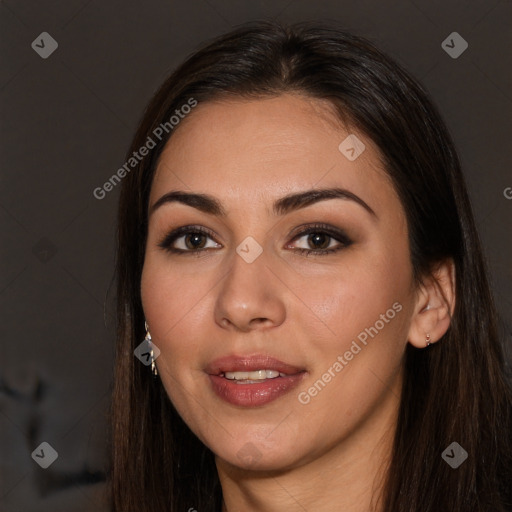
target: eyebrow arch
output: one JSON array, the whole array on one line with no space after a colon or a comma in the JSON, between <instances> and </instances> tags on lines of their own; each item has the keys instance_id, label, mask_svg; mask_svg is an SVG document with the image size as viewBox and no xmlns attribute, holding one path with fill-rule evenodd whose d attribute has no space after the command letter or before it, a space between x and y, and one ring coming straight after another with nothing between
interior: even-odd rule
<instances>
[{"instance_id":1,"label":"eyebrow arch","mask_svg":"<svg viewBox=\"0 0 512 512\"><path fill-rule=\"evenodd\" d=\"M312 189L297 193L293 193L276 200L273 205L273 213L276 215L283 215L321 201L332 199L340 199L353 201L361 206L376 219L377 216L373 209L364 201L360 197L348 190L340 188L328 188L326 189ZM150 209L149 215L164 204L178 202L195 208L205 213L222 217L226 217L226 212L219 201L214 197L206 194L196 193L191 193L180 190L168 192L157 200Z\"/></svg>"}]
</instances>

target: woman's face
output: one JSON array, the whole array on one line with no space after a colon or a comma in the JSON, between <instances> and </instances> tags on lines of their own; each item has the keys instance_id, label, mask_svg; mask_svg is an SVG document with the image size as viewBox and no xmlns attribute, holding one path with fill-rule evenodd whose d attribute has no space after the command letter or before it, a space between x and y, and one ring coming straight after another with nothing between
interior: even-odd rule
<instances>
[{"instance_id":1,"label":"woman's face","mask_svg":"<svg viewBox=\"0 0 512 512\"><path fill-rule=\"evenodd\" d=\"M176 128L160 159L150 193L148 236L141 286L144 311L154 343L162 351L155 363L168 396L191 430L223 461L247 469L281 469L301 465L351 445L365 451L365 439L380 437L394 424L400 396L401 364L415 303L405 215L400 202L380 162L377 148L363 133L342 128L328 103L289 94L269 99L233 100L201 104ZM345 191L337 196L311 193L329 189ZM169 236L174 230L187 226L189 231ZM167 194L178 191L183 195L160 200ZM362 149L350 135L354 135L366 146Z\"/></svg>"}]
</instances>

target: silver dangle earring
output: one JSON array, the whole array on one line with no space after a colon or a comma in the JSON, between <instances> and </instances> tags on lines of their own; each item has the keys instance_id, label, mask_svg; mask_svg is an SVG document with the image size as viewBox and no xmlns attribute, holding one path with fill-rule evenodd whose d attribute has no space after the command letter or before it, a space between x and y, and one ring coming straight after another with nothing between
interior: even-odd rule
<instances>
[{"instance_id":1,"label":"silver dangle earring","mask_svg":"<svg viewBox=\"0 0 512 512\"><path fill-rule=\"evenodd\" d=\"M426 337L425 341L426 343L426 347L429 347L432 343L430 341L430 334L427 334Z\"/></svg>"},{"instance_id":2,"label":"silver dangle earring","mask_svg":"<svg viewBox=\"0 0 512 512\"><path fill-rule=\"evenodd\" d=\"M149 332L149 328L147 323L145 320L145 328L146 332L145 336L145 340L147 343L150 350L151 368L152 373L155 377L158 376L158 372L155 361L152 340L151 336Z\"/></svg>"}]
</instances>

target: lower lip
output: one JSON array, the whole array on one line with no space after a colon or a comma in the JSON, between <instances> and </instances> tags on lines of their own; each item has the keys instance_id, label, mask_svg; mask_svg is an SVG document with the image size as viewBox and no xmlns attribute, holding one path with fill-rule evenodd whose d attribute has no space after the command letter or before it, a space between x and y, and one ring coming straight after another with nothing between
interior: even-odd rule
<instances>
[{"instance_id":1,"label":"lower lip","mask_svg":"<svg viewBox=\"0 0 512 512\"><path fill-rule=\"evenodd\" d=\"M209 375L214 391L220 398L229 403L237 406L250 407L262 406L273 401L294 389L302 381L307 372L302 372L297 374L265 380L260 383L244 384L215 375Z\"/></svg>"}]
</instances>

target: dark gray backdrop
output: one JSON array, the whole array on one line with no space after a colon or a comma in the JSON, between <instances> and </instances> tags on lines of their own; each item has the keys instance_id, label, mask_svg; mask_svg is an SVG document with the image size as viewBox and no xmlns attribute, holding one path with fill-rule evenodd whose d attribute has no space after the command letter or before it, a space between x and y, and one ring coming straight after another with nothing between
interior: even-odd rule
<instances>
[{"instance_id":1,"label":"dark gray backdrop","mask_svg":"<svg viewBox=\"0 0 512 512\"><path fill-rule=\"evenodd\" d=\"M0 509L13 512L102 510L106 456L106 418L111 383L113 344L112 291L108 292L112 276L117 188L98 201L92 194L124 163L125 153L146 102L165 77L200 42L245 21L262 17L275 17L287 21L334 19L356 33L368 37L397 59L427 86L444 115L461 154L482 238L487 251L505 339L510 346L511 316L511 282L512 144L511 2L506 0L450 1L338 1L274 0L243 2L234 0L130 1L70 0L66 1L6 0L0 4L3 63L0 74L2 114L0 217L2 253L0 283L1 322L0 411ZM452 58L440 45L454 31L470 45L458 58ZM51 450L40 443L47 442L59 455L47 470L37 464L51 461ZM49 36L55 40L58 48L45 59L54 44ZM460 51L460 40L449 45Z\"/></svg>"}]
</instances>

